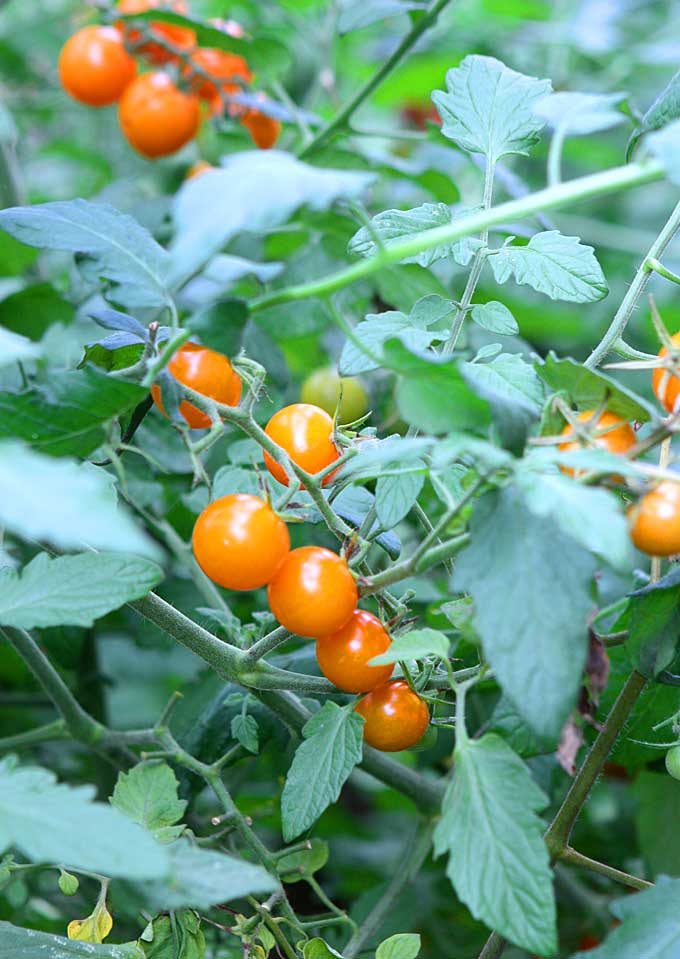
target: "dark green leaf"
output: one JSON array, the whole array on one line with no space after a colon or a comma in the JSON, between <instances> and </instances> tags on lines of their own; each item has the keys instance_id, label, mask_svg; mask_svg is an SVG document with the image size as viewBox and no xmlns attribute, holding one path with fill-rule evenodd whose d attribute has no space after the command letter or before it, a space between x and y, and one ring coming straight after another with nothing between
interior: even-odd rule
<instances>
[{"instance_id":1,"label":"dark green leaf","mask_svg":"<svg viewBox=\"0 0 680 959\"><path fill-rule=\"evenodd\" d=\"M0 325L25 336L34 341L40 340L51 325L59 323L65 326L71 323L74 316L74 307L64 299L49 283L40 283L26 288L3 299L0 303Z\"/></svg>"},{"instance_id":2,"label":"dark green leaf","mask_svg":"<svg viewBox=\"0 0 680 959\"><path fill-rule=\"evenodd\" d=\"M120 772L111 800L112 805L129 819L150 831L159 842L166 843L176 839L185 827L176 825L183 816L188 802L178 799L178 782L171 768L164 762L148 761L139 763L126 773Z\"/></svg>"},{"instance_id":3,"label":"dark green leaf","mask_svg":"<svg viewBox=\"0 0 680 959\"><path fill-rule=\"evenodd\" d=\"M75 941L30 929L19 928L6 922L0 922L0 949L4 959L76 959L80 957L92 959L144 959L145 954L138 945L133 943L122 945L95 945L81 941Z\"/></svg>"}]
</instances>

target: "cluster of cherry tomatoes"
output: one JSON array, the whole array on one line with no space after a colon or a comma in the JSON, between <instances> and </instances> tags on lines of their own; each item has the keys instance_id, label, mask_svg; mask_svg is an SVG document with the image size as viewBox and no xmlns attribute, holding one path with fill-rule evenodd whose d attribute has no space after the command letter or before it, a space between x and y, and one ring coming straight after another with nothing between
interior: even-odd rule
<instances>
[{"instance_id":1,"label":"cluster of cherry tomatoes","mask_svg":"<svg viewBox=\"0 0 680 959\"><path fill-rule=\"evenodd\" d=\"M364 718L364 741L382 751L398 751L415 745L423 736L430 721L427 706L405 680L391 680L394 666L371 666L370 661L387 650L391 639L376 615L357 607L359 597L356 582L344 557L317 545L291 549L287 525L261 497L248 494L231 494L210 503L197 519L193 535L194 556L204 573L217 584L230 590L252 590L266 586L270 607L278 622L293 634L316 640L317 659L322 673L341 691L366 694L355 707ZM316 474L330 466L340 457L333 439L334 422L328 411L309 403L295 403L280 410L271 418L264 431L271 441L287 453L290 460L309 474ZM241 397L241 380L225 355L189 342L175 353L168 368L177 381L223 404L236 407ZM210 427L210 417L186 400L180 406L180 414L193 429ZM291 482L284 468L266 451L264 464L275 479L286 486ZM164 412L159 388L151 389L155 404ZM330 470L323 483L332 482L334 472Z\"/></svg>"},{"instance_id":2,"label":"cluster of cherry tomatoes","mask_svg":"<svg viewBox=\"0 0 680 959\"><path fill-rule=\"evenodd\" d=\"M238 93L254 79L244 57L220 49L197 46L195 32L186 26L152 21L144 32L126 27L122 20L111 26L87 26L71 36L62 49L59 61L60 76L64 89L78 101L93 107L102 107L118 102L121 131L133 148L150 159L174 153L196 137L204 115L220 115L225 111L246 128L259 148L266 149L274 146L280 132L280 123L259 110L227 102L226 98ZM122 14L138 14L164 6L160 0L120 0L118 8ZM215 21L215 25L227 33L238 36L241 28L230 22ZM155 69L138 75L138 63L131 51ZM187 8L181 0L168 7L175 12L186 14Z\"/></svg>"}]
</instances>

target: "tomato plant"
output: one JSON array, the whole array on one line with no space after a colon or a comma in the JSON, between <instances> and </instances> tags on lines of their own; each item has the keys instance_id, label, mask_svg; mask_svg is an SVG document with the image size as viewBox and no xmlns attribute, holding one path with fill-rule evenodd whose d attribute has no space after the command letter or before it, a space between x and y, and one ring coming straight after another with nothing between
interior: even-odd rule
<instances>
[{"instance_id":1,"label":"tomato plant","mask_svg":"<svg viewBox=\"0 0 680 959\"><path fill-rule=\"evenodd\" d=\"M234 0L5 0L0 12L0 957L68 959L501 959L634 959L678 955L680 764L680 472L678 468L680 75L674 75L677 4L468 0Z\"/></svg>"}]
</instances>

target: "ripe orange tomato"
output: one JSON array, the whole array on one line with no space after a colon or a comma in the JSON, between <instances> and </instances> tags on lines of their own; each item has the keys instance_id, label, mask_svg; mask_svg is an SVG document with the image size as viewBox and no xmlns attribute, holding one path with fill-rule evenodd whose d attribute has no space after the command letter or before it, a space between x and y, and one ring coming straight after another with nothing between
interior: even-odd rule
<instances>
[{"instance_id":1,"label":"ripe orange tomato","mask_svg":"<svg viewBox=\"0 0 680 959\"><path fill-rule=\"evenodd\" d=\"M333 421L328 413L316 406L310 404L298 403L283 408L270 419L265 430L268 436L287 453L292 461L309 473L315 474L339 458L339 452L332 441ZM266 465L271 474L282 484L288 485L288 480L284 468L265 452L264 457ZM329 475L324 481L324 485L331 479Z\"/></svg>"},{"instance_id":2,"label":"ripe orange tomato","mask_svg":"<svg viewBox=\"0 0 680 959\"><path fill-rule=\"evenodd\" d=\"M657 367L652 372L652 381L654 392L662 406L670 413L676 412L676 406L680 392L680 367L670 370L664 367ZM680 332L672 336L670 341L680 350ZM668 350L664 345L659 352L658 357L663 358L668 354Z\"/></svg>"},{"instance_id":3,"label":"ripe orange tomato","mask_svg":"<svg viewBox=\"0 0 680 959\"><path fill-rule=\"evenodd\" d=\"M234 494L219 499L208 505L198 518L193 531L193 547L195 558L203 571L211 580L228 589L237 590L250 590L262 587L270 581L291 549L287 526L261 498L246 494Z\"/></svg>"},{"instance_id":4,"label":"ripe orange tomato","mask_svg":"<svg viewBox=\"0 0 680 959\"><path fill-rule=\"evenodd\" d=\"M636 442L635 433L630 425L619 417L606 411L601 414L596 423L592 421L589 426L589 432L594 433L607 428L608 432L595 437L589 442L584 442L577 438L571 441L559 444L560 451L574 451L593 446L614 454L625 454ZM588 422L593 416L593 411L586 411L579 414L577 418L580 422ZM567 438L574 437L573 427L569 424L563 430L561 435ZM575 471L567 467L561 467L562 471L569 475L574 475Z\"/></svg>"},{"instance_id":5,"label":"ripe orange tomato","mask_svg":"<svg viewBox=\"0 0 680 959\"><path fill-rule=\"evenodd\" d=\"M189 52L196 44L196 32L189 28L159 21L154 21L149 24L148 28L152 35L183 52ZM122 14L138 14L154 9L165 9L184 15L188 13L187 4L181 0L171 3L165 3L161 0L119 0L118 9ZM180 62L181 58L158 43L149 42L141 46L136 52L154 65ZM137 44L141 38L141 31L133 30L128 32L128 39L131 44ZM124 23L120 20L117 24L119 31L124 32Z\"/></svg>"},{"instance_id":6,"label":"ripe orange tomato","mask_svg":"<svg viewBox=\"0 0 680 959\"><path fill-rule=\"evenodd\" d=\"M195 97L180 91L168 75L161 72L142 74L128 86L121 100L119 108L119 120L123 133L132 147L148 158L154 158L174 153L191 140L197 133L201 119L200 104Z\"/></svg>"},{"instance_id":7,"label":"ripe orange tomato","mask_svg":"<svg viewBox=\"0 0 680 959\"><path fill-rule=\"evenodd\" d=\"M228 358L221 353L188 341L173 356L168 365L169 370L177 381L225 405L237 406L241 395L241 379L234 371ZM208 428L211 424L210 416L186 400L181 402L179 409L181 414L191 428L197 429ZM167 415L163 406L160 387L156 384L150 389L155 404L163 414Z\"/></svg>"},{"instance_id":8,"label":"ripe orange tomato","mask_svg":"<svg viewBox=\"0 0 680 959\"><path fill-rule=\"evenodd\" d=\"M248 130L255 145L260 149L270 149L276 144L282 127L279 121L256 109L251 108L244 111L239 118L240 123ZM265 99L260 94L258 99Z\"/></svg>"},{"instance_id":9,"label":"ripe orange tomato","mask_svg":"<svg viewBox=\"0 0 680 959\"><path fill-rule=\"evenodd\" d=\"M429 722L429 716L427 705L409 686L405 680L393 680L375 688L357 703L355 710L364 717L363 738L366 743L381 751L394 752L410 748L418 743L426 732Z\"/></svg>"},{"instance_id":10,"label":"ripe orange tomato","mask_svg":"<svg viewBox=\"0 0 680 959\"><path fill-rule=\"evenodd\" d=\"M657 487L642 497L638 503L629 509L628 514L632 541L638 550L652 556L667 556L680 553L680 484L670 481L661 481Z\"/></svg>"},{"instance_id":11,"label":"ripe orange tomato","mask_svg":"<svg viewBox=\"0 0 680 959\"><path fill-rule=\"evenodd\" d=\"M203 99L211 101L216 98L221 110L220 90L228 95L240 92L241 86L235 78L240 78L248 84L252 81L253 76L244 58L238 55L215 48L198 48L192 55L185 71L187 75L191 74L193 64L209 75L211 80L201 74L197 74L192 81L192 92Z\"/></svg>"},{"instance_id":12,"label":"ripe orange tomato","mask_svg":"<svg viewBox=\"0 0 680 959\"><path fill-rule=\"evenodd\" d=\"M109 105L119 100L125 89L135 77L137 71L136 62L126 51L120 35L113 27L87 26L71 36L62 49L59 59L59 71L62 84L67 93L79 102L96 107Z\"/></svg>"},{"instance_id":13,"label":"ripe orange tomato","mask_svg":"<svg viewBox=\"0 0 680 959\"><path fill-rule=\"evenodd\" d=\"M334 633L345 625L356 608L358 597L356 583L344 559L328 549L312 546L293 549L284 560L269 584L268 594L271 610L279 623L291 632L303 637L318 638Z\"/></svg>"},{"instance_id":14,"label":"ripe orange tomato","mask_svg":"<svg viewBox=\"0 0 680 959\"><path fill-rule=\"evenodd\" d=\"M390 645L390 638L377 617L367 611L356 609L347 623L335 633L318 639L316 645L316 653L318 664L324 676L340 689L352 693L366 692L388 681L395 667L391 664L386 666L373 666L367 665L371 659L385 652Z\"/></svg>"}]
</instances>

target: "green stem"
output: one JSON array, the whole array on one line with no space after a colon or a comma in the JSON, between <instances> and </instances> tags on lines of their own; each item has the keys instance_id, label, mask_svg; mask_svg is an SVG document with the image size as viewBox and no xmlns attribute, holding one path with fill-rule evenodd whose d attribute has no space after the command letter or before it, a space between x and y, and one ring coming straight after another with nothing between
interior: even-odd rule
<instances>
[{"instance_id":1,"label":"green stem","mask_svg":"<svg viewBox=\"0 0 680 959\"><path fill-rule=\"evenodd\" d=\"M395 902L407 886L416 878L427 857L432 843L432 824L426 823L409 839L405 846L401 861L394 870L392 879L380 898L349 941L342 953L345 959L354 959L381 928L392 910Z\"/></svg>"},{"instance_id":2,"label":"green stem","mask_svg":"<svg viewBox=\"0 0 680 959\"><path fill-rule=\"evenodd\" d=\"M246 652L246 660L252 665L289 639L292 634L284 627L279 626L253 644Z\"/></svg>"},{"instance_id":3,"label":"green stem","mask_svg":"<svg viewBox=\"0 0 680 959\"><path fill-rule=\"evenodd\" d=\"M611 324L598 345L591 353L585 363L587 367L594 368L598 366L623 334L637 303L649 280L651 273L648 263L651 260L658 260L662 255L680 227L680 202L675 207L666 223L644 258L613 319Z\"/></svg>"},{"instance_id":4,"label":"green stem","mask_svg":"<svg viewBox=\"0 0 680 959\"><path fill-rule=\"evenodd\" d=\"M37 727L29 731L0 739L0 754L8 751L32 746L47 742L69 739L70 735L63 718L52 723Z\"/></svg>"},{"instance_id":5,"label":"green stem","mask_svg":"<svg viewBox=\"0 0 680 959\"><path fill-rule=\"evenodd\" d=\"M411 29L392 54L357 92L314 137L299 154L300 158L306 158L326 144L337 133L343 130L354 113L383 82L413 47L421 36L433 25L450 0L436 0L428 11L414 23Z\"/></svg>"},{"instance_id":6,"label":"green stem","mask_svg":"<svg viewBox=\"0 0 680 959\"><path fill-rule=\"evenodd\" d=\"M277 304L317 297L324 297L405 258L482 231L496 225L522 219L542 211L571 205L576 202L646 184L662 179L666 173L663 165L654 159L643 162L630 164L572 180L496 206L490 209L472 213L453 222L395 242L375 254L331 275L307 283L278 290L254 300L250 303L251 312L255 313Z\"/></svg>"},{"instance_id":7,"label":"green stem","mask_svg":"<svg viewBox=\"0 0 680 959\"><path fill-rule=\"evenodd\" d=\"M631 888L639 890L650 888L655 884L583 855L570 847L567 847L560 855L560 860L564 862L575 866L604 876Z\"/></svg>"}]
</instances>

